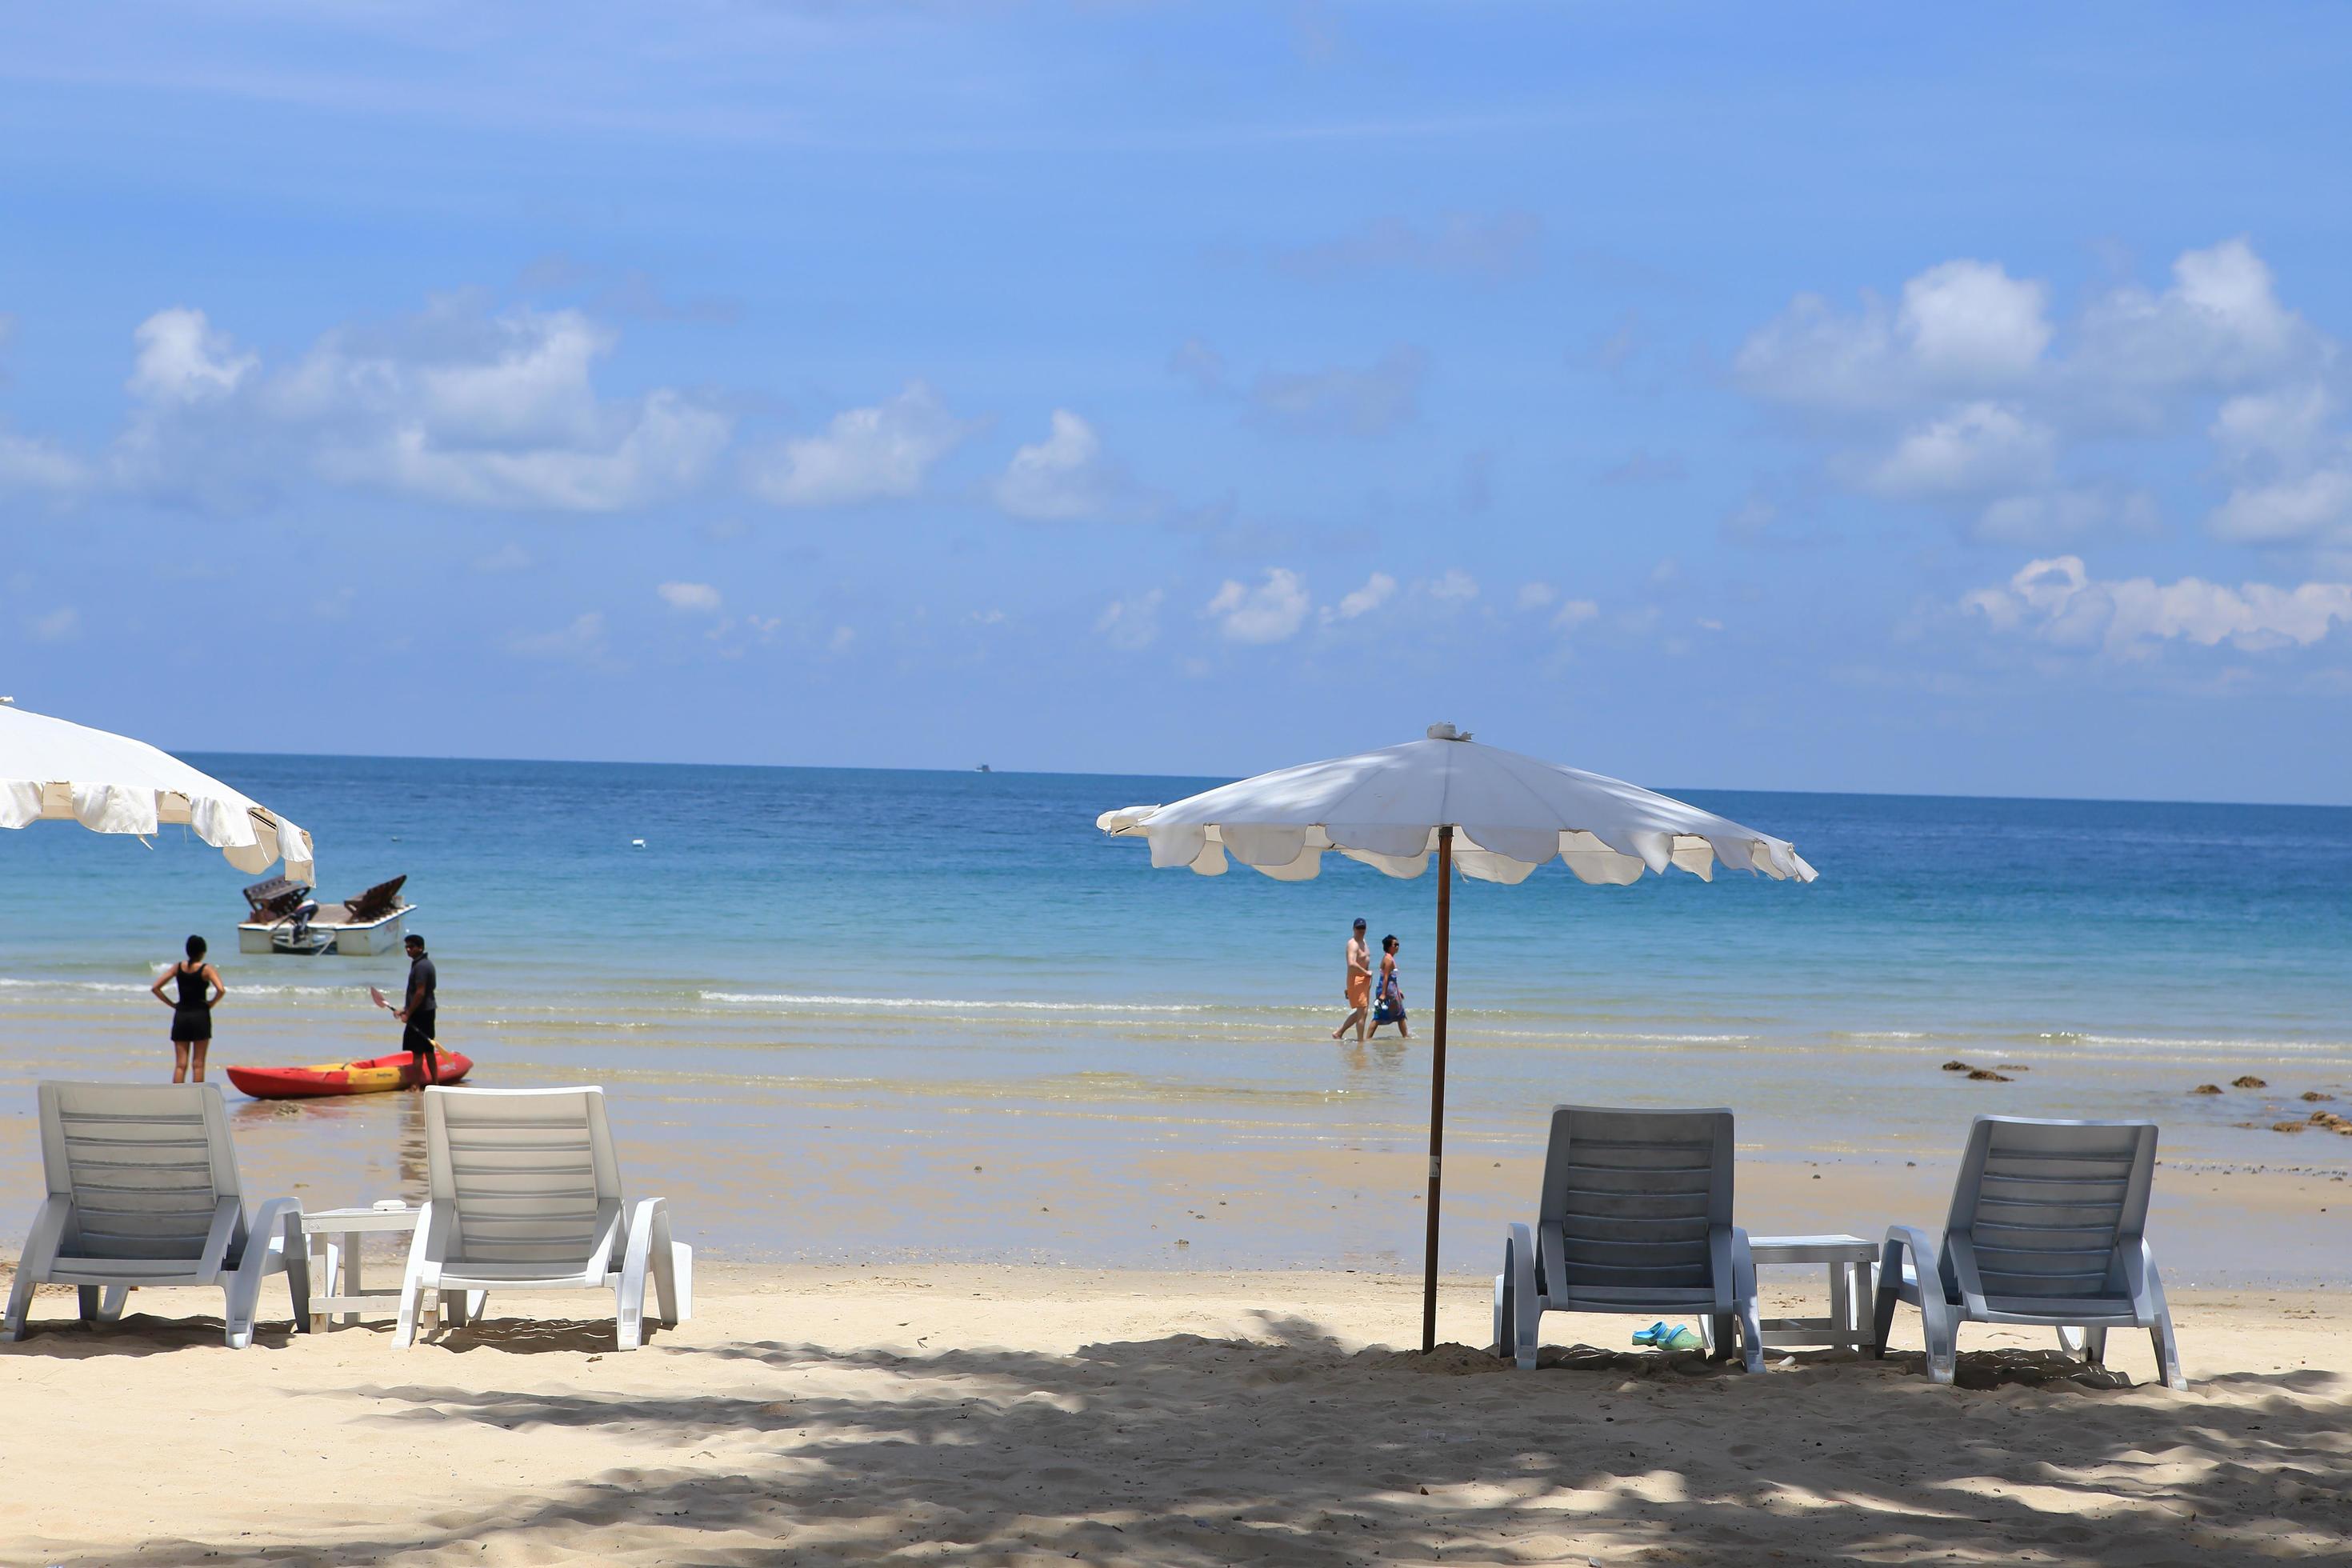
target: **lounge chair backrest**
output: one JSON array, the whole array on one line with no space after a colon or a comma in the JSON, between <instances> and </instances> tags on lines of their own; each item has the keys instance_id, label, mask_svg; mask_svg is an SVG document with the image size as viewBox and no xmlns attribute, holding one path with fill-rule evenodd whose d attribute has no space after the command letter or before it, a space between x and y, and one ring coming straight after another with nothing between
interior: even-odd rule
<instances>
[{"instance_id":1,"label":"lounge chair backrest","mask_svg":"<svg viewBox=\"0 0 2352 1568\"><path fill-rule=\"evenodd\" d=\"M1941 1263L1947 1285L1958 1289L1952 1242L1963 1238L1972 1250L1985 1297L2027 1300L2113 1296L2125 1289L2124 1256L2142 1246L2158 1131L2153 1122L2051 1121L1983 1115L1974 1121L1949 1213Z\"/></svg>"},{"instance_id":2,"label":"lounge chair backrest","mask_svg":"<svg viewBox=\"0 0 2352 1568\"><path fill-rule=\"evenodd\" d=\"M1703 1290L1730 1282L1717 1280L1713 1235L1733 1225L1733 1117L1730 1110L1632 1110L1560 1106L1553 1113L1539 1209L1539 1228L1557 1241L1565 1279L1549 1287L1555 1295L1585 1289Z\"/></svg>"},{"instance_id":3,"label":"lounge chair backrest","mask_svg":"<svg viewBox=\"0 0 2352 1568\"><path fill-rule=\"evenodd\" d=\"M605 1219L621 1202L621 1186L602 1090L594 1087L545 1090L469 1089L433 1087L425 1090L429 1197L453 1213L457 1253L471 1262L574 1264L593 1248Z\"/></svg>"},{"instance_id":4,"label":"lounge chair backrest","mask_svg":"<svg viewBox=\"0 0 2352 1568\"><path fill-rule=\"evenodd\" d=\"M216 1086L47 1082L37 1088L42 1148L48 1193L72 1200L73 1227L61 1241L60 1253L72 1257L194 1260L204 1257L223 1198L241 1199L241 1189L221 1093Z\"/></svg>"}]
</instances>

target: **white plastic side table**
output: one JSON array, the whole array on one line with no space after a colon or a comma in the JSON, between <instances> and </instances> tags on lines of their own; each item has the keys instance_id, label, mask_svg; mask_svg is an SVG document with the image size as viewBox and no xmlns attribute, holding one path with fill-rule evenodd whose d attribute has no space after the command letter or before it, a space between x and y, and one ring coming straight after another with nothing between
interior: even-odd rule
<instances>
[{"instance_id":1,"label":"white plastic side table","mask_svg":"<svg viewBox=\"0 0 2352 1568\"><path fill-rule=\"evenodd\" d=\"M330 1314L342 1313L345 1325L356 1324L365 1316L396 1318L401 1298L397 1279L392 1289L373 1291L364 1289L362 1269L362 1237L371 1232L415 1232L422 1211L395 1199L381 1201L368 1208L349 1208L306 1212L302 1217L303 1232L341 1237L327 1243L321 1277L329 1293L311 1296L312 1329L322 1330Z\"/></svg>"},{"instance_id":2,"label":"white plastic side table","mask_svg":"<svg viewBox=\"0 0 2352 1568\"><path fill-rule=\"evenodd\" d=\"M1826 1266L1829 1291L1828 1316L1760 1320L1765 1347L1824 1347L1858 1350L1869 1348L1873 1329L1868 1318L1874 1300L1879 1245L1846 1233L1829 1235L1750 1237L1750 1249L1758 1267L1813 1264Z\"/></svg>"}]
</instances>

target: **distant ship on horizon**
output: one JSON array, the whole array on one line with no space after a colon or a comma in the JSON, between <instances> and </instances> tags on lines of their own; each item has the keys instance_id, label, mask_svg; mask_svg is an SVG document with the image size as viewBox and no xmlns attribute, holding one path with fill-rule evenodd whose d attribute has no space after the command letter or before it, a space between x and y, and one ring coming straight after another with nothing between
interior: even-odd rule
<instances>
[{"instance_id":1,"label":"distant ship on horizon","mask_svg":"<svg viewBox=\"0 0 2352 1568\"><path fill-rule=\"evenodd\" d=\"M974 771L984 773L993 772L990 764L984 763L977 765Z\"/></svg>"}]
</instances>

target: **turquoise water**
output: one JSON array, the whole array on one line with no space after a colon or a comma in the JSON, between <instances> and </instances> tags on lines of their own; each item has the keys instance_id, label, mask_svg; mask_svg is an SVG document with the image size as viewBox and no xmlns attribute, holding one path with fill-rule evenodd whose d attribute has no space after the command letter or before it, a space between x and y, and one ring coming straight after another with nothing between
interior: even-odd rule
<instances>
[{"instance_id":1,"label":"turquoise water","mask_svg":"<svg viewBox=\"0 0 2352 1568\"><path fill-rule=\"evenodd\" d=\"M443 1039L478 1058L483 1084L596 1079L664 1105L657 1137L708 1148L835 1137L866 1149L1003 1145L1081 1162L1129 1158L1139 1139L1176 1152L1410 1150L1426 1120L1427 1069L1420 1043L1333 1047L1348 921L1401 936L1408 997L1425 1022L1435 879L1400 882L1333 857L1315 883L1150 870L1144 846L1097 834L1097 811L1177 797L1221 780L219 755L194 760L312 828L328 897L403 872L441 971ZM1730 1103L1741 1110L1743 1145L1870 1152L1956 1147L1967 1113L2162 1114L2174 1148L2275 1152L2242 1097L2185 1100L2187 1086L2250 1071L2282 1084L2344 1085L2352 1054L2352 809L1692 792L1686 798L1794 842L1822 874L1813 886L1679 876L1589 889L1553 866L1517 887L1456 885L1451 1122L1460 1151L1521 1147L1540 1108L1561 1099ZM394 1048L362 987L398 983L400 960L244 958L234 950L242 875L175 829L152 847L48 823L0 842L0 1011L16 1085L49 1073L144 1074L167 1050L147 979L192 930L209 937L233 992L219 1016L215 1062L316 1060ZM1962 1084L1935 1068L1949 1058L2025 1068L2009 1085ZM357 1130L394 1111L344 1106L301 1125Z\"/></svg>"}]
</instances>

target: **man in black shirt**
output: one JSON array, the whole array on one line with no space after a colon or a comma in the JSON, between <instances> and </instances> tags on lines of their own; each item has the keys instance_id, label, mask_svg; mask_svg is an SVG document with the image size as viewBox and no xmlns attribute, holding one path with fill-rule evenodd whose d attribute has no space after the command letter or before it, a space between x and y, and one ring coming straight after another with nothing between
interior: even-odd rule
<instances>
[{"instance_id":1,"label":"man in black shirt","mask_svg":"<svg viewBox=\"0 0 2352 1568\"><path fill-rule=\"evenodd\" d=\"M418 1089L437 1082L436 1023L436 971L421 935L411 933L405 939L405 949L412 963L404 1006L394 1015L404 1023L403 1046L411 1055Z\"/></svg>"}]
</instances>

